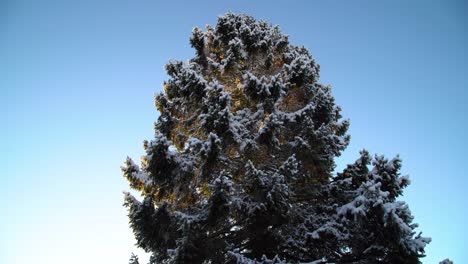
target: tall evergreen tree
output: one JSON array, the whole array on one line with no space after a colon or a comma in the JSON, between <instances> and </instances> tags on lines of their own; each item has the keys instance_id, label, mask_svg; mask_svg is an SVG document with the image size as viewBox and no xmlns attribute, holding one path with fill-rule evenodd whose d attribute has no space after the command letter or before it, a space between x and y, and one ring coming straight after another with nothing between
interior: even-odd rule
<instances>
[{"instance_id":1,"label":"tall evergreen tree","mask_svg":"<svg viewBox=\"0 0 468 264\"><path fill-rule=\"evenodd\" d=\"M349 142L348 121L343 119L331 93L331 87L319 83L319 66L305 48L292 45L278 27L242 14L229 13L218 18L216 27L207 26L206 31L195 28L189 41L197 54L188 62L170 61L165 68L170 78L163 85L165 91L154 98L160 115L155 125L154 140L143 142L145 153L141 160L141 168L128 158L121 170L133 189L138 191L144 199L140 202L129 193L125 193L125 204L138 246L151 254L150 263L280 263L284 262L349 263L419 263L429 239L415 234L416 224L412 223L413 217L405 203L397 199L410 181L399 174L401 163L399 158L388 160L382 156L371 157L368 152L362 150L360 158L341 173L333 175L335 157L339 156Z\"/></svg>"}]
</instances>

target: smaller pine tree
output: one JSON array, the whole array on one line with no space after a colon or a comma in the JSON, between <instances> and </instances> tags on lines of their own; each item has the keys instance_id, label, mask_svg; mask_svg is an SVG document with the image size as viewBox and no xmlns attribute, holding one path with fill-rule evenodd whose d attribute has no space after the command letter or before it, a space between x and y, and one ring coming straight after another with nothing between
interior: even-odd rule
<instances>
[{"instance_id":1,"label":"smaller pine tree","mask_svg":"<svg viewBox=\"0 0 468 264\"><path fill-rule=\"evenodd\" d=\"M441 264L454 264L452 263L454 262L449 259L445 259L442 261L438 263Z\"/></svg>"},{"instance_id":2,"label":"smaller pine tree","mask_svg":"<svg viewBox=\"0 0 468 264\"><path fill-rule=\"evenodd\" d=\"M139 264L139 260L137 255L136 257L136 255L132 253L129 261L129 264Z\"/></svg>"}]
</instances>

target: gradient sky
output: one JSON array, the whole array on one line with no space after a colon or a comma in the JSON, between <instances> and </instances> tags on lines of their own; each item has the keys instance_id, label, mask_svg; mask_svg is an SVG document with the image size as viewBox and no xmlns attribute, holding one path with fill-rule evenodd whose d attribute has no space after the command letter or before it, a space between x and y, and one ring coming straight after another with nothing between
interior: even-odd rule
<instances>
[{"instance_id":1,"label":"gradient sky","mask_svg":"<svg viewBox=\"0 0 468 264\"><path fill-rule=\"evenodd\" d=\"M356 159L361 148L390 157L399 153L403 160L403 174L409 174L412 181L403 198L408 202L422 233L433 238L422 263L436 263L445 258L451 258L457 264L467 263L468 211L466 207L468 183L466 169L468 97L468 5L462 1L205 1L113 0L103 1L1 0L0 5L0 86L2 97L1 161L0 185L3 197L0 207L0 263L26 264L85 263L127 263L131 252L142 254L140 259L148 259L135 246L124 207L122 191L130 189L122 176L119 167L128 155L136 160L143 154L142 141L153 137L153 122L159 116L153 106L153 94L161 90L161 82L167 78L162 66L171 58L186 60L195 55L188 42L192 27L215 23L218 16L228 11L243 12L279 25L293 43L307 47L321 66L321 83L332 84L337 103L342 106L344 116L350 119L351 144L337 163L339 169Z\"/></svg>"}]
</instances>

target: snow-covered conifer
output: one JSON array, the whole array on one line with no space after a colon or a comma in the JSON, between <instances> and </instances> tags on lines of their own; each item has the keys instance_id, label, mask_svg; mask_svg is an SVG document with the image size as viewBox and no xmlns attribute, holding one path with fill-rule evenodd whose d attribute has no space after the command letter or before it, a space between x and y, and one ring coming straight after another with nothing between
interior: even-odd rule
<instances>
[{"instance_id":1,"label":"snow-covered conifer","mask_svg":"<svg viewBox=\"0 0 468 264\"><path fill-rule=\"evenodd\" d=\"M361 152L361 157L342 172L333 176L334 160L349 144L348 121L343 119L331 93L331 87L319 83L319 67L307 49L293 45L278 27L242 14L227 13L219 18L215 27L207 26L206 31L195 28L189 41L197 54L188 62L170 61L165 68L170 78L163 85L164 91L154 98L160 115L155 125L155 138L144 142L145 154L139 167L129 157L121 170L131 186L144 198L141 202L129 193L125 193L125 204L138 246L151 254L150 263L346 263L418 263L430 239L415 234L416 225L407 205L397 199L409 182L408 178L400 175L401 162L399 158L389 160L379 156L372 158L367 151Z\"/></svg>"}]
</instances>

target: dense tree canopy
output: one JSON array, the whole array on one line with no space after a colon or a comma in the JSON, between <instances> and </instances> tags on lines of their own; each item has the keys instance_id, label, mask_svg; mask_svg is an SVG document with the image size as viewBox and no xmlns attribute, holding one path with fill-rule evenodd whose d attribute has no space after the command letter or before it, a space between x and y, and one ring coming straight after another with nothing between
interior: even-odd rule
<instances>
[{"instance_id":1,"label":"dense tree canopy","mask_svg":"<svg viewBox=\"0 0 468 264\"><path fill-rule=\"evenodd\" d=\"M336 105L329 86L318 83L320 67L305 48L292 45L278 27L242 14L227 13L219 18L215 28L207 26L206 31L195 28L189 41L197 54L188 62L170 61L165 68L170 78L163 85L165 91L154 98L160 115L155 125L155 138L144 142L145 153L139 167L129 157L121 170L133 189L138 191L143 198L141 202L129 193L125 193L125 204L129 211L130 225L134 232L138 246L151 254L150 263L296 263L317 261L314 263L419 263L429 239L415 233L416 225L406 203L397 199L409 183L409 178L400 175L401 161L398 157L389 159L362 151L359 158L342 172L334 174L334 160L346 147L350 138L346 133L349 123L340 116L340 107ZM137 257L132 255L132 262L137 263Z\"/></svg>"}]
</instances>

